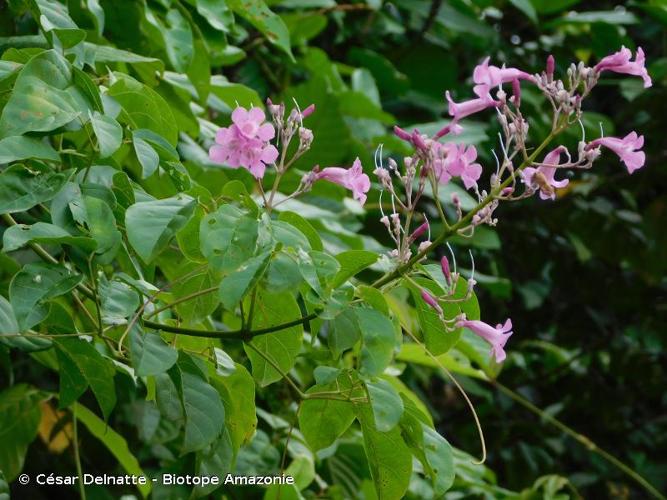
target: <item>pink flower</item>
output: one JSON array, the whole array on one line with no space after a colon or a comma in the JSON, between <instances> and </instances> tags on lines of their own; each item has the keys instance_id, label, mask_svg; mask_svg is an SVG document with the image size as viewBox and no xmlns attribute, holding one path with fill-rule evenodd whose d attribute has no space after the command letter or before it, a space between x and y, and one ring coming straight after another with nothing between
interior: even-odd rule
<instances>
[{"instance_id":1,"label":"pink flower","mask_svg":"<svg viewBox=\"0 0 667 500\"><path fill-rule=\"evenodd\" d=\"M463 118L482 111L490 107L495 107L500 104L492 98L489 92L490 88L487 84L475 85L474 90L478 97L470 100L459 103L454 102L448 90L446 93L446 97L449 104L448 112L453 118L453 123L455 124Z\"/></svg>"},{"instance_id":2,"label":"pink flower","mask_svg":"<svg viewBox=\"0 0 667 500\"><path fill-rule=\"evenodd\" d=\"M541 199L555 199L555 189L564 187L568 185L569 181L567 178L557 182L554 177L557 169L553 167L543 166L536 168L531 167L525 168L522 172L524 182L533 189L539 190ZM546 155L542 163L546 165L560 165L561 154L567 151L564 146L559 146Z\"/></svg>"},{"instance_id":3,"label":"pink flower","mask_svg":"<svg viewBox=\"0 0 667 500\"><path fill-rule=\"evenodd\" d=\"M444 155L444 159L434 161L435 172L438 179L441 183L446 183L453 177L457 176L461 178L466 188L469 189L476 185L482 173L482 166L478 163L474 163L477 157L477 152L475 147L462 144L457 145L450 143L440 145Z\"/></svg>"},{"instance_id":4,"label":"pink flower","mask_svg":"<svg viewBox=\"0 0 667 500\"><path fill-rule=\"evenodd\" d=\"M645 67L645 56L641 47L637 49L635 61L631 61L632 53L629 49L623 46L619 51L603 58L594 68L596 72L608 71L639 76L643 79L645 88L652 87L652 81Z\"/></svg>"},{"instance_id":5,"label":"pink flower","mask_svg":"<svg viewBox=\"0 0 667 500\"><path fill-rule=\"evenodd\" d=\"M264 113L260 108L252 107L249 111L241 107L237 107L232 114L232 124L228 127L220 128L216 134L215 144L209 149L209 156L212 161L226 165L232 168L237 168L241 166L249 170L254 177L259 179L264 176L266 165L275 162L278 156L278 150L268 142L275 136L275 131L271 123L264 123L265 117Z\"/></svg>"},{"instance_id":6,"label":"pink flower","mask_svg":"<svg viewBox=\"0 0 667 500\"><path fill-rule=\"evenodd\" d=\"M623 138L609 137L605 137L594 140L585 147L588 150L598 146L603 146L612 150L623 162L630 174L644 165L645 161L645 153L638 150L643 147L644 140L644 136L639 136L633 131Z\"/></svg>"},{"instance_id":7,"label":"pink flower","mask_svg":"<svg viewBox=\"0 0 667 500\"><path fill-rule=\"evenodd\" d=\"M532 76L529 74L516 68L500 68L489 64L490 59L488 56L484 61L475 68L473 74L473 79L474 83L479 85L482 84L492 88L502 84L511 82L515 80L527 79L532 80Z\"/></svg>"},{"instance_id":8,"label":"pink flower","mask_svg":"<svg viewBox=\"0 0 667 500\"><path fill-rule=\"evenodd\" d=\"M456 324L457 327L463 327L467 328L477 335L481 337L491 345L491 354L495 359L498 364L505 360L506 356L504 349L506 342L513 333L511 319L507 319L504 325L498 324L495 328L490 325L478 320L473 320L461 319Z\"/></svg>"},{"instance_id":9,"label":"pink flower","mask_svg":"<svg viewBox=\"0 0 667 500\"><path fill-rule=\"evenodd\" d=\"M351 168L347 169L339 167L329 167L325 168L316 174L318 179L324 179L333 182L353 191L353 198L358 201L363 205L367 198L366 194L370 188L370 180L368 176L364 174L360 160L356 158Z\"/></svg>"}]
</instances>

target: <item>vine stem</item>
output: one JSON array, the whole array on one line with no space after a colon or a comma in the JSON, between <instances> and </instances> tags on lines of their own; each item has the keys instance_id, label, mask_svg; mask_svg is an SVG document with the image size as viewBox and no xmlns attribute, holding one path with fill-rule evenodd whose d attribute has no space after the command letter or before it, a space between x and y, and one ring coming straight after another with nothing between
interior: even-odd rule
<instances>
[{"instance_id":1,"label":"vine stem","mask_svg":"<svg viewBox=\"0 0 667 500\"><path fill-rule=\"evenodd\" d=\"M564 423L538 407L522 396L496 380L486 380L492 385L508 397L555 427L565 434L571 437L590 451L597 454L621 471L634 480L655 498L664 500L667 498L663 495L641 475L626 464L600 447L588 437L579 433Z\"/></svg>"},{"instance_id":2,"label":"vine stem","mask_svg":"<svg viewBox=\"0 0 667 500\"><path fill-rule=\"evenodd\" d=\"M78 430L78 426L76 410L76 404L72 406L73 443L74 449L74 455L76 466L77 473L79 480L79 488L80 496L81 500L86 500L85 486L84 485L81 461L79 451Z\"/></svg>"},{"instance_id":3,"label":"vine stem","mask_svg":"<svg viewBox=\"0 0 667 500\"><path fill-rule=\"evenodd\" d=\"M250 331L242 329L230 331L208 330L200 330L173 326L154 322L148 320L144 320L144 325L150 328L167 332L198 337L223 339L224 340L248 340L254 337L282 330L305 323L316 318L320 311L316 311L312 313L292 321L273 326Z\"/></svg>"},{"instance_id":4,"label":"vine stem","mask_svg":"<svg viewBox=\"0 0 667 500\"><path fill-rule=\"evenodd\" d=\"M426 345L421 342L407 329L403 326L403 331L418 345L422 346L427 355L441 368L455 385L458 390L465 400L474 418L482 449L482 458L478 461L473 461L473 463L478 465L482 464L486 461L487 453L485 440L482 426L476 411L472 402L463 388L454 376L435 355L430 352Z\"/></svg>"}]
</instances>

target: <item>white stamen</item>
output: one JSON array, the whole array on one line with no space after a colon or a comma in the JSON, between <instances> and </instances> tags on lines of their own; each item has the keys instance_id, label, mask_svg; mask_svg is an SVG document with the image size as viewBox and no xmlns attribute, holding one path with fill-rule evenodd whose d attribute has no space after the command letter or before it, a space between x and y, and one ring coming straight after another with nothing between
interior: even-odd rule
<instances>
[{"instance_id":1,"label":"white stamen","mask_svg":"<svg viewBox=\"0 0 667 500\"><path fill-rule=\"evenodd\" d=\"M456 258L452 248L449 242L447 242L446 245L448 248L449 249L452 260L454 272L455 274L457 271L457 267Z\"/></svg>"}]
</instances>

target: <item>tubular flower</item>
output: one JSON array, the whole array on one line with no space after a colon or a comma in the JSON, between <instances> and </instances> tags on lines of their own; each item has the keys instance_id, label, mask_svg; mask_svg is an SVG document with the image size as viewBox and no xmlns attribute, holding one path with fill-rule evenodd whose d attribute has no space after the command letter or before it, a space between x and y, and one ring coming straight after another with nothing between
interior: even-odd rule
<instances>
[{"instance_id":1,"label":"tubular flower","mask_svg":"<svg viewBox=\"0 0 667 500\"><path fill-rule=\"evenodd\" d=\"M473 114L480 112L488 108L497 106L498 102L493 99L489 92L489 87L485 85L477 85L475 88L475 93L480 97L459 103L454 102L451 97L449 91L446 91L446 97L449 104L448 111L453 118L453 123L455 124L462 119Z\"/></svg>"},{"instance_id":2,"label":"tubular flower","mask_svg":"<svg viewBox=\"0 0 667 500\"><path fill-rule=\"evenodd\" d=\"M238 106L232 114L232 125L217 130L215 143L209 150L209 156L212 161L226 165L232 168L244 167L256 178L261 179L264 175L266 165L275 162L278 156L278 150L268 142L274 137L275 133L273 125L269 123L264 123L265 115L261 109L253 107L249 110Z\"/></svg>"},{"instance_id":3,"label":"tubular flower","mask_svg":"<svg viewBox=\"0 0 667 500\"><path fill-rule=\"evenodd\" d=\"M364 174L360 160L356 158L351 168L347 169L340 167L329 167L325 168L316 174L318 179L324 179L342 186L352 191L354 199L358 201L363 205L367 198L366 194L370 188L370 180L368 176Z\"/></svg>"},{"instance_id":4,"label":"tubular flower","mask_svg":"<svg viewBox=\"0 0 667 500\"><path fill-rule=\"evenodd\" d=\"M564 187L568 185L569 180L565 179L558 181L554 178L557 168L545 166L548 165L559 165L561 156L566 150L565 146L560 146L546 155L543 162L544 165L537 168L530 167L526 168L522 171L523 181L534 190L539 190L540 198L545 200L548 199L555 199L555 189Z\"/></svg>"},{"instance_id":5,"label":"tubular flower","mask_svg":"<svg viewBox=\"0 0 667 500\"><path fill-rule=\"evenodd\" d=\"M517 80L528 79L532 79L531 75L516 68L500 68L489 64L490 57L487 57L482 63L475 67L473 74L473 82L478 85L482 84L491 88L496 87L504 83L508 83Z\"/></svg>"},{"instance_id":6,"label":"tubular flower","mask_svg":"<svg viewBox=\"0 0 667 500\"><path fill-rule=\"evenodd\" d=\"M495 357L496 362L500 363L505 360L506 356L504 349L506 342L513 333L511 319L507 319L504 325L498 324L495 328L488 324L478 320L473 320L461 319L456 324L457 327L463 327L467 328L477 335L481 337L491 345L491 355Z\"/></svg>"},{"instance_id":7,"label":"tubular flower","mask_svg":"<svg viewBox=\"0 0 667 500\"><path fill-rule=\"evenodd\" d=\"M644 136L639 136L633 131L623 138L609 137L605 137L594 140L587 145L585 149L589 150L598 146L603 146L613 151L621 160L625 165L630 174L644 165L645 161L645 153L639 149L643 147L644 140Z\"/></svg>"},{"instance_id":8,"label":"tubular flower","mask_svg":"<svg viewBox=\"0 0 667 500\"><path fill-rule=\"evenodd\" d=\"M623 46L620 50L615 53L605 57L599 61L593 69L597 72L608 71L639 76L643 79L645 88L652 87L652 81L645 67L645 56L641 46L637 49L635 61L631 61L632 53L629 49Z\"/></svg>"}]
</instances>

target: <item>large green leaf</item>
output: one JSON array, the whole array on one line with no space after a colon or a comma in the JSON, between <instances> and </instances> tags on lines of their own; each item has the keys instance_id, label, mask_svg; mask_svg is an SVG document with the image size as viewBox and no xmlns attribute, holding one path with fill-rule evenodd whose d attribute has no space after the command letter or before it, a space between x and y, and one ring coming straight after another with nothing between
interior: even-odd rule
<instances>
[{"instance_id":1,"label":"large green leaf","mask_svg":"<svg viewBox=\"0 0 667 500\"><path fill-rule=\"evenodd\" d=\"M63 244L75 246L89 252L95 250L97 245L96 241L90 238L79 236L73 236L63 229L52 224L40 222L30 225L18 224L7 229L3 235L3 251L8 252L18 249L31 242L43 244Z\"/></svg>"},{"instance_id":2,"label":"large green leaf","mask_svg":"<svg viewBox=\"0 0 667 500\"><path fill-rule=\"evenodd\" d=\"M190 299L182 302L175 307L178 314L184 322L192 324L198 323L214 312L220 302L215 290L218 284L220 279L216 274L206 268L201 273L197 273L182 281L175 285L172 292L175 299L183 299L190 296ZM206 293L202 292L213 289L214 290Z\"/></svg>"},{"instance_id":3,"label":"large green leaf","mask_svg":"<svg viewBox=\"0 0 667 500\"><path fill-rule=\"evenodd\" d=\"M185 418L185 434L182 449L183 453L200 450L207 446L220 436L224 426L225 410L216 390L209 384L205 375L200 368L195 358L180 351L177 363L168 372L177 389Z\"/></svg>"},{"instance_id":4,"label":"large green leaf","mask_svg":"<svg viewBox=\"0 0 667 500\"><path fill-rule=\"evenodd\" d=\"M171 108L159 94L149 87L128 76L121 73L113 73L117 80L109 89L108 95L114 98L124 109L120 119L124 121L136 129L149 129L165 138L170 144L175 145L177 140L178 131Z\"/></svg>"},{"instance_id":5,"label":"large green leaf","mask_svg":"<svg viewBox=\"0 0 667 500\"><path fill-rule=\"evenodd\" d=\"M23 332L39 323L48 315L49 309L47 300L69 292L81 282L83 276L73 273L64 267L45 263L34 263L27 265L15 275L10 284L9 291L10 299L20 331Z\"/></svg>"},{"instance_id":6,"label":"large green leaf","mask_svg":"<svg viewBox=\"0 0 667 500\"><path fill-rule=\"evenodd\" d=\"M30 158L34 158L55 161L59 160L58 154L49 143L32 138L23 136L11 136L0 140L0 164L13 162Z\"/></svg>"},{"instance_id":7,"label":"large green leaf","mask_svg":"<svg viewBox=\"0 0 667 500\"><path fill-rule=\"evenodd\" d=\"M334 357L337 358L346 350L352 348L361 338L361 333L358 322L356 311L353 309L345 309L332 320L329 323L329 328L327 337L329 347Z\"/></svg>"},{"instance_id":8,"label":"large green leaf","mask_svg":"<svg viewBox=\"0 0 667 500\"><path fill-rule=\"evenodd\" d=\"M128 240L134 249L144 262L149 263L165 248L176 232L186 224L194 209L196 202L190 197L186 195L180 195L170 198L136 203L127 209L125 217L125 223Z\"/></svg>"},{"instance_id":9,"label":"large green leaf","mask_svg":"<svg viewBox=\"0 0 667 500\"><path fill-rule=\"evenodd\" d=\"M258 235L258 224L257 220L244 214L241 210L231 205L223 205L216 212L209 214L202 219L200 227L200 240L202 253L208 260L210 266L221 271L226 272L236 269L255 254L255 247Z\"/></svg>"},{"instance_id":10,"label":"large green leaf","mask_svg":"<svg viewBox=\"0 0 667 500\"><path fill-rule=\"evenodd\" d=\"M287 27L280 17L270 10L266 3L262 0L227 0L227 4L239 15L245 19L266 36L270 42L274 44L285 52L289 57L293 59L290 44L289 31Z\"/></svg>"},{"instance_id":11,"label":"large green leaf","mask_svg":"<svg viewBox=\"0 0 667 500\"><path fill-rule=\"evenodd\" d=\"M334 288L341 285L350 278L377 261L378 257L377 253L364 250L349 250L336 255L336 258L339 262L341 266L340 270L334 278L331 284Z\"/></svg>"},{"instance_id":12,"label":"large green leaf","mask_svg":"<svg viewBox=\"0 0 667 500\"><path fill-rule=\"evenodd\" d=\"M390 383L383 379L379 379L374 382L367 382L366 385L375 421L375 426L378 431L383 432L387 432L396 426L399 422L404 410L403 403L399 394Z\"/></svg>"},{"instance_id":13,"label":"large green leaf","mask_svg":"<svg viewBox=\"0 0 667 500\"><path fill-rule=\"evenodd\" d=\"M60 338L55 341L60 373L60 393L59 400L61 408L68 407L73 403L85 392L86 388L90 387L102 411L105 420L107 420L116 403L116 398L114 378L115 370L111 361L103 357L91 343L81 339L69 337Z\"/></svg>"},{"instance_id":14,"label":"large green leaf","mask_svg":"<svg viewBox=\"0 0 667 500\"><path fill-rule=\"evenodd\" d=\"M379 500L390 500L402 498L408 487L412 471L412 456L402 436L399 427L394 427L390 432L380 432L375 426L375 422L372 411L369 405L357 405L356 414L361 426L365 450L369 466L374 483L377 496Z\"/></svg>"},{"instance_id":15,"label":"large green leaf","mask_svg":"<svg viewBox=\"0 0 667 500\"><path fill-rule=\"evenodd\" d=\"M38 391L23 384L19 384L0 392L0 443L0 469L4 474L7 480L11 482L16 478L23 468L25 456L29 445L37 435L41 414L38 402L40 398Z\"/></svg>"},{"instance_id":16,"label":"large green leaf","mask_svg":"<svg viewBox=\"0 0 667 500\"><path fill-rule=\"evenodd\" d=\"M37 351L47 349L53 344L48 338L42 338L23 336L19 336L20 330L11 303L0 295L0 342L8 346L17 348L27 352Z\"/></svg>"},{"instance_id":17,"label":"large green leaf","mask_svg":"<svg viewBox=\"0 0 667 500\"><path fill-rule=\"evenodd\" d=\"M245 350L251 362L253 376L259 385L265 386L281 379L295 364L297 355L300 349L302 340L303 326L299 324L282 330L255 337L250 342L254 349L244 344ZM268 328L301 317L302 313L294 297L290 293L274 294L260 290L256 297L253 320L250 326L253 330ZM275 366L281 370L276 370Z\"/></svg>"},{"instance_id":18,"label":"large green leaf","mask_svg":"<svg viewBox=\"0 0 667 500\"><path fill-rule=\"evenodd\" d=\"M100 154L100 158L106 158L110 156L118 150L122 143L123 133L121 126L115 119L110 116L101 114L96 111L91 115L91 123L94 132L97 138Z\"/></svg>"},{"instance_id":19,"label":"large green leaf","mask_svg":"<svg viewBox=\"0 0 667 500\"><path fill-rule=\"evenodd\" d=\"M170 345L165 342L161 337L159 333L144 333L135 325L130 333L130 350L134 369L137 376L149 376L163 373L170 369L176 362L178 358L178 352Z\"/></svg>"},{"instance_id":20,"label":"large green leaf","mask_svg":"<svg viewBox=\"0 0 667 500\"><path fill-rule=\"evenodd\" d=\"M37 54L26 63L20 71L10 98L0 117L0 137L19 135L33 131L51 131L69 123L80 116L87 118L91 106L80 89L73 82L71 66L67 60L55 50L49 50Z\"/></svg>"},{"instance_id":21,"label":"large green leaf","mask_svg":"<svg viewBox=\"0 0 667 500\"><path fill-rule=\"evenodd\" d=\"M393 323L385 316L376 310L368 308L357 308L356 312L358 324L362 335L363 343L361 354L361 372L370 376L376 376L381 374L391 361L395 344L395 335Z\"/></svg>"},{"instance_id":22,"label":"large green leaf","mask_svg":"<svg viewBox=\"0 0 667 500\"><path fill-rule=\"evenodd\" d=\"M73 174L73 170L69 170L59 173L35 171L19 164L10 167L0 173L0 214L25 211L38 204L53 198Z\"/></svg>"},{"instance_id":23,"label":"large green leaf","mask_svg":"<svg viewBox=\"0 0 667 500\"><path fill-rule=\"evenodd\" d=\"M302 402L300 411L298 415L299 427L311 449L317 451L329 447L347 430L354 420L355 414L353 403L334 399L307 399ZM306 391L309 395L325 392L341 391L341 396L357 397L359 390L353 391L350 378L343 374L337 378L336 382L315 385Z\"/></svg>"},{"instance_id":24,"label":"large green leaf","mask_svg":"<svg viewBox=\"0 0 667 500\"><path fill-rule=\"evenodd\" d=\"M266 270L273 252L268 251L252 258L245 262L237 269L228 275L220 282L219 293L220 299L223 306L228 309L234 309L243 298L256 284Z\"/></svg>"},{"instance_id":25,"label":"large green leaf","mask_svg":"<svg viewBox=\"0 0 667 500\"><path fill-rule=\"evenodd\" d=\"M83 201L84 201L86 222L91 236L97 243L96 253L98 256L98 261L103 264L110 263L120 248L122 236L116 226L116 220L110 207L103 199L91 196L84 196Z\"/></svg>"},{"instance_id":26,"label":"large green leaf","mask_svg":"<svg viewBox=\"0 0 667 500\"><path fill-rule=\"evenodd\" d=\"M255 404L255 383L251 375L244 366L232 361L230 371L225 371L211 367L209 371L211 383L219 393L225 408L225 425L230 435L235 455L241 447L249 442L255 432L257 425L257 420ZM225 352L220 354L226 356ZM216 352L221 351L216 348Z\"/></svg>"},{"instance_id":27,"label":"large green leaf","mask_svg":"<svg viewBox=\"0 0 667 500\"><path fill-rule=\"evenodd\" d=\"M77 420L84 424L90 433L96 438L102 442L118 461L125 473L139 477L147 477L137 459L130 451L126 440L106 423L87 408L77 403L73 404ZM146 484L137 486L143 497L147 497L153 487L150 480Z\"/></svg>"}]
</instances>

